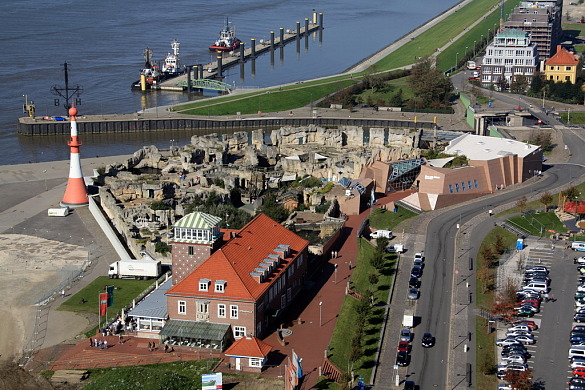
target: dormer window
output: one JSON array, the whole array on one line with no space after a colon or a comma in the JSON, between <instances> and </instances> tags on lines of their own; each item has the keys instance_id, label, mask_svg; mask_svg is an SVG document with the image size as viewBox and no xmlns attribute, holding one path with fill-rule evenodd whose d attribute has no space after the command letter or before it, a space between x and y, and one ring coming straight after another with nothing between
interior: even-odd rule
<instances>
[{"instance_id":1,"label":"dormer window","mask_svg":"<svg viewBox=\"0 0 585 390\"><path fill-rule=\"evenodd\" d=\"M222 280L217 280L215 283L215 292L221 293L225 292L225 289L226 281Z\"/></svg>"},{"instance_id":2,"label":"dormer window","mask_svg":"<svg viewBox=\"0 0 585 390\"><path fill-rule=\"evenodd\" d=\"M208 291L210 282L210 279L200 279L199 282L199 291Z\"/></svg>"}]
</instances>

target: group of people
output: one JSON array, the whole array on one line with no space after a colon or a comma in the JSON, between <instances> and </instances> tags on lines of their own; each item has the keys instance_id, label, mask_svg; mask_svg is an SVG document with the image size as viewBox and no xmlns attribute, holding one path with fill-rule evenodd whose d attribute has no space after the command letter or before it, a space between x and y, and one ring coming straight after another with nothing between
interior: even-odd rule
<instances>
[{"instance_id":1,"label":"group of people","mask_svg":"<svg viewBox=\"0 0 585 390\"><path fill-rule=\"evenodd\" d=\"M107 340L98 340L97 338L93 339L94 338L89 338L90 343L90 347L97 347L101 350L102 349L106 349L108 348L108 344Z\"/></svg>"}]
</instances>

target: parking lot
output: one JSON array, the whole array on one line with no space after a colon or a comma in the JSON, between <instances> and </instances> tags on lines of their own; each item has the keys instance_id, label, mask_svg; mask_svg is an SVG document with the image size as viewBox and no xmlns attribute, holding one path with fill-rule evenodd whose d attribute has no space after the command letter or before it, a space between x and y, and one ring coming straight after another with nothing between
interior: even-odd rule
<instances>
[{"instance_id":1,"label":"parking lot","mask_svg":"<svg viewBox=\"0 0 585 390\"><path fill-rule=\"evenodd\" d=\"M516 355L522 354L522 349L526 350L526 366L533 370L534 381L539 388L568 389L572 377L582 375L579 370L574 371L575 365L568 359L571 342L575 344L585 343L585 337L579 338L583 332L578 329L572 332L575 325L579 325L574 319L576 308L575 299L580 273L573 259L580 254L567 248L567 243L559 241L528 239L525 249L512 253L498 269L498 288L501 292L508 282L513 280L516 285L533 282L525 279L525 270L540 266L548 267L550 281L550 290L547 295L542 291L540 307L531 314L526 311L527 317L519 317L533 322L537 328L527 332L533 336L534 343L523 343L525 347L517 347L510 363L513 368L522 370L521 361ZM497 339L505 339L510 325L500 322L497 328ZM506 362L502 358L503 347L497 347L498 364L503 366ZM536 298L528 297L526 302L535 302ZM522 334L522 329L517 329L517 334ZM541 273L537 278L543 278ZM581 381L573 380L575 384ZM582 388L572 386L576 389Z\"/></svg>"}]
</instances>

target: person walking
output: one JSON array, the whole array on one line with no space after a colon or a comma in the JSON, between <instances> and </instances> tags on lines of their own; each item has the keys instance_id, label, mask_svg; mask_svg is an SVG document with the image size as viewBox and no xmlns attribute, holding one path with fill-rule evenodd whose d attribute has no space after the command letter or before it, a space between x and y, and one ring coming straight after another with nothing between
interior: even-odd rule
<instances>
[{"instance_id":1,"label":"person walking","mask_svg":"<svg viewBox=\"0 0 585 390\"><path fill-rule=\"evenodd\" d=\"M108 348L108 344L107 340L104 340L104 349L107 349Z\"/></svg>"},{"instance_id":2,"label":"person walking","mask_svg":"<svg viewBox=\"0 0 585 390\"><path fill-rule=\"evenodd\" d=\"M88 346L93 347L93 339L91 338L89 338L89 343L90 345Z\"/></svg>"}]
</instances>

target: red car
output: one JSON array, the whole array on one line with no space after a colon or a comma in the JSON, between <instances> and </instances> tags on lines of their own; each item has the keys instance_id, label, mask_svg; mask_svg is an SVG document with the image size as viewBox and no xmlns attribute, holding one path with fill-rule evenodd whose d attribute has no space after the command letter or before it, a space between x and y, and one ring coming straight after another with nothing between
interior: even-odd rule
<instances>
[{"instance_id":1,"label":"red car","mask_svg":"<svg viewBox=\"0 0 585 390\"><path fill-rule=\"evenodd\" d=\"M522 320L520 321L514 322L514 325L523 325L527 326L533 330L537 330L538 329L538 325L533 321L529 320Z\"/></svg>"},{"instance_id":2,"label":"red car","mask_svg":"<svg viewBox=\"0 0 585 390\"><path fill-rule=\"evenodd\" d=\"M400 341L398 347L398 351L404 351L408 353L410 353L411 349L411 344L405 341Z\"/></svg>"},{"instance_id":3,"label":"red car","mask_svg":"<svg viewBox=\"0 0 585 390\"><path fill-rule=\"evenodd\" d=\"M580 378L585 378L585 367L577 367L573 369L573 376L582 377Z\"/></svg>"}]
</instances>

